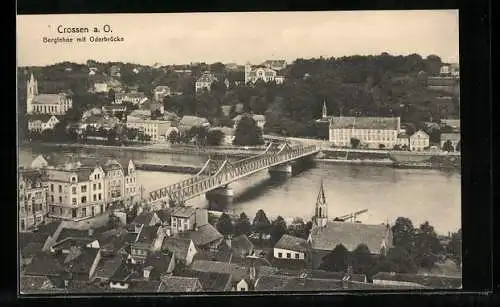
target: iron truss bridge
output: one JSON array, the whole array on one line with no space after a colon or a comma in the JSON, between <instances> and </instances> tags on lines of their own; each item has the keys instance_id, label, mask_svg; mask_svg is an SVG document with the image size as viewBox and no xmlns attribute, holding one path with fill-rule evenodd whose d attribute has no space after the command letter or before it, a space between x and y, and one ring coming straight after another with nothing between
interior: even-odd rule
<instances>
[{"instance_id":1,"label":"iron truss bridge","mask_svg":"<svg viewBox=\"0 0 500 307\"><path fill-rule=\"evenodd\" d=\"M227 186L229 184L242 178L271 167L287 163L300 158L315 154L320 150L314 145L303 145L291 146L288 144L270 143L263 153L231 163L226 159L215 159L209 158L199 172L195 175L183 181L149 192L149 202L153 204L165 203L176 204L181 204L188 200L215 189Z\"/></svg>"}]
</instances>

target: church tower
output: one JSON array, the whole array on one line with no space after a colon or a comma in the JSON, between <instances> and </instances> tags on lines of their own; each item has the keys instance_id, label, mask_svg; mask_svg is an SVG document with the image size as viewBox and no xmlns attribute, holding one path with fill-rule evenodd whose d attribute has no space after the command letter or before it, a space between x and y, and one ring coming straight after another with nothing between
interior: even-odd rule
<instances>
[{"instance_id":1,"label":"church tower","mask_svg":"<svg viewBox=\"0 0 500 307\"><path fill-rule=\"evenodd\" d=\"M327 119L327 113L326 100L324 100L324 102L322 110L322 119L325 120Z\"/></svg>"},{"instance_id":2,"label":"church tower","mask_svg":"<svg viewBox=\"0 0 500 307\"><path fill-rule=\"evenodd\" d=\"M250 62L247 62L245 65L245 86L250 80L250 73L252 69Z\"/></svg>"},{"instance_id":3,"label":"church tower","mask_svg":"<svg viewBox=\"0 0 500 307\"><path fill-rule=\"evenodd\" d=\"M323 181L322 179L316 203L315 214L314 218L315 222L318 227L325 227L328 221L328 208L323 186Z\"/></svg>"},{"instance_id":4,"label":"church tower","mask_svg":"<svg viewBox=\"0 0 500 307\"><path fill-rule=\"evenodd\" d=\"M33 113L33 110L32 101L35 96L38 95L38 86L37 81L34 77L33 73L31 73L31 76L27 83L27 113L29 114Z\"/></svg>"}]
</instances>

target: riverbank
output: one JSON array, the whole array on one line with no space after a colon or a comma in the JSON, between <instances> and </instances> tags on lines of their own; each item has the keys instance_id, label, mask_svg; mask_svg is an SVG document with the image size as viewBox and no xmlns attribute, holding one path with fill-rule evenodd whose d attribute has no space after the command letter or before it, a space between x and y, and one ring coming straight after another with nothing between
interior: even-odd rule
<instances>
[{"instance_id":1,"label":"riverbank","mask_svg":"<svg viewBox=\"0 0 500 307\"><path fill-rule=\"evenodd\" d=\"M393 166L394 162L388 159L374 160L356 160L334 159L324 158L322 159L314 159L315 162L326 163L330 164L351 165L373 166Z\"/></svg>"}]
</instances>

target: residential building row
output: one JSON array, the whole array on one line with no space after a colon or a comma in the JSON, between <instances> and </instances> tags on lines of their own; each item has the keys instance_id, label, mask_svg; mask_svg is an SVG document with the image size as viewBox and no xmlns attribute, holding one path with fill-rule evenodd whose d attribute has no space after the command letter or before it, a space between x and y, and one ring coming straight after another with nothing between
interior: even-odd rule
<instances>
[{"instance_id":1,"label":"residential building row","mask_svg":"<svg viewBox=\"0 0 500 307\"><path fill-rule=\"evenodd\" d=\"M108 211L112 205L122 201L127 201L139 194L135 166L132 160L119 161L115 159L89 159L88 161L58 162L40 155L33 160L30 169L21 169L19 177L19 223L20 231L25 231L46 221L46 218L78 221L96 216Z\"/></svg>"}]
</instances>

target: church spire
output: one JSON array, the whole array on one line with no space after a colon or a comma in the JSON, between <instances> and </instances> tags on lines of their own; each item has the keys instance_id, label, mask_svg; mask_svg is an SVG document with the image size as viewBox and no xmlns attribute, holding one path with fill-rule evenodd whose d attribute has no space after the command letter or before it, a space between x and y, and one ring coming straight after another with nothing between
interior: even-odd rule
<instances>
[{"instance_id":1,"label":"church spire","mask_svg":"<svg viewBox=\"0 0 500 307\"><path fill-rule=\"evenodd\" d=\"M326 226L327 220L328 222L327 201L324 193L323 180L322 178L320 186L320 189L318 193L316 204L315 217L315 221L318 226L322 227Z\"/></svg>"},{"instance_id":2,"label":"church spire","mask_svg":"<svg viewBox=\"0 0 500 307\"><path fill-rule=\"evenodd\" d=\"M323 104L322 113L322 118L325 119L327 118L327 110L326 103L326 99L325 99Z\"/></svg>"}]
</instances>

